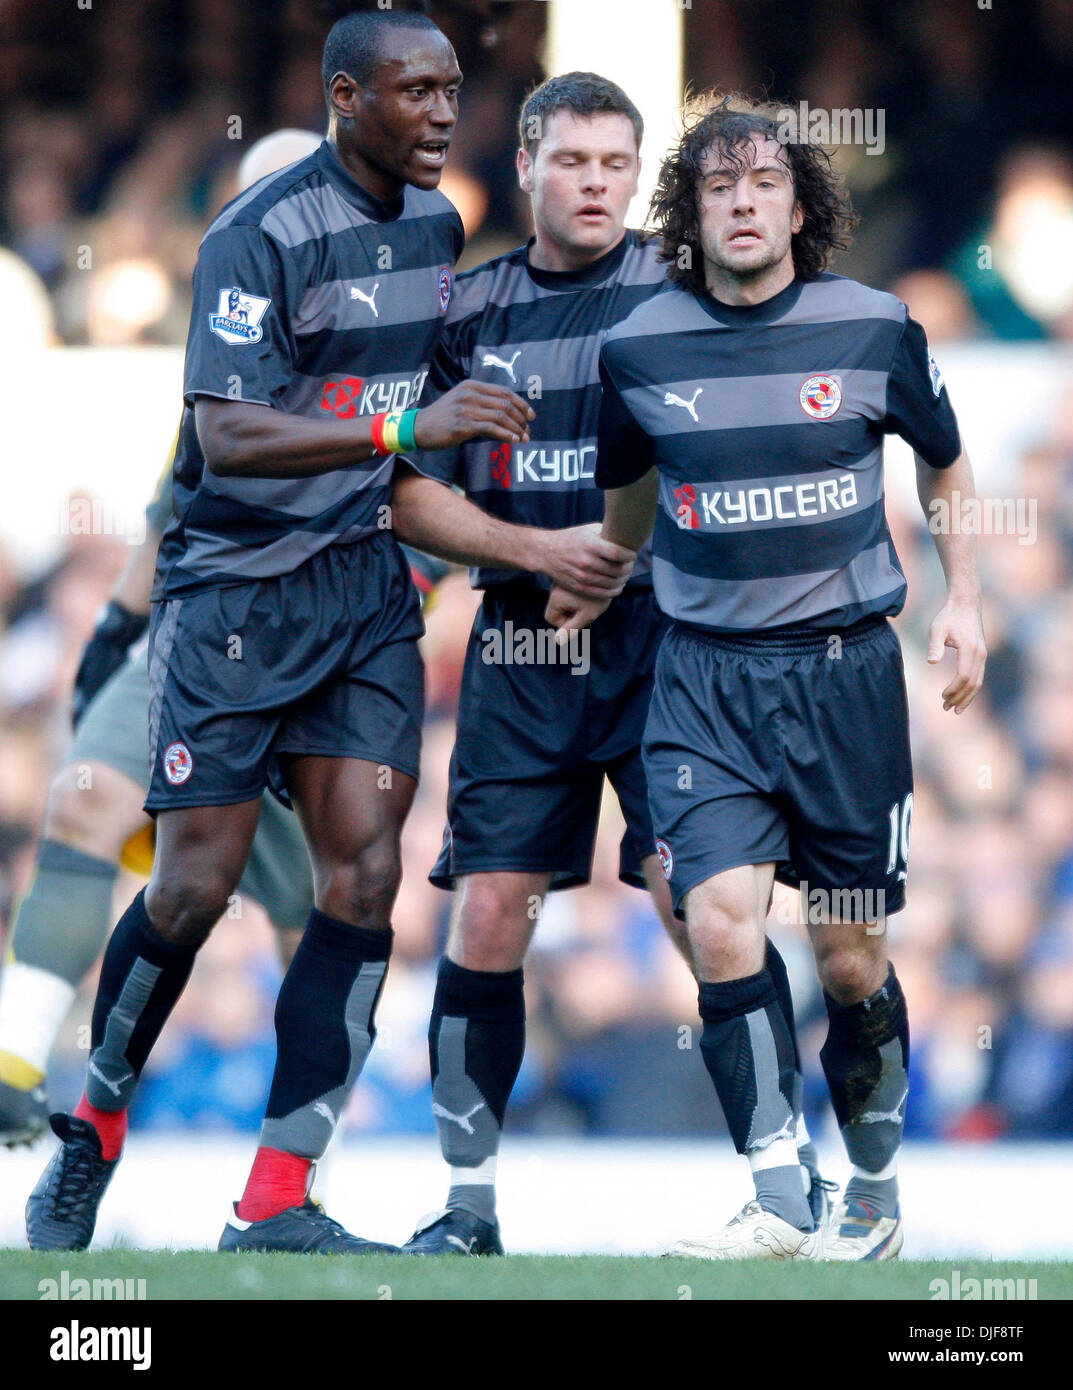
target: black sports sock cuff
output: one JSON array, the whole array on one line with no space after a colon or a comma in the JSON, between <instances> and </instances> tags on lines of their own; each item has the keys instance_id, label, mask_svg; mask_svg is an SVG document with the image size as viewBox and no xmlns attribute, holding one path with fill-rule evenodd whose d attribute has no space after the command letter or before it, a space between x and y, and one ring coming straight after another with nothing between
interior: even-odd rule
<instances>
[{"instance_id":1,"label":"black sports sock cuff","mask_svg":"<svg viewBox=\"0 0 1073 1390\"><path fill-rule=\"evenodd\" d=\"M699 1009L701 1018L707 1023L720 1023L735 1017L739 1017L777 1002L775 985L767 968L754 975L735 980L716 983L701 983L699 987Z\"/></svg>"},{"instance_id":2,"label":"black sports sock cuff","mask_svg":"<svg viewBox=\"0 0 1073 1390\"><path fill-rule=\"evenodd\" d=\"M302 944L322 955L345 962L389 960L394 934L391 928L380 930L356 926L331 917L313 907L306 926Z\"/></svg>"},{"instance_id":3,"label":"black sports sock cuff","mask_svg":"<svg viewBox=\"0 0 1073 1390\"><path fill-rule=\"evenodd\" d=\"M135 897L125 916L125 926L130 935L128 939L133 951L151 964L163 967L174 966L185 968L197 954L199 947L167 940L154 928L145 906L145 891L144 887Z\"/></svg>"},{"instance_id":4,"label":"black sports sock cuff","mask_svg":"<svg viewBox=\"0 0 1073 1390\"><path fill-rule=\"evenodd\" d=\"M862 1029L869 1035L868 1040L876 1045L880 1045L898 1035L902 1025L907 1026L907 1008L905 998L892 964L888 963L887 979L880 989L864 1000L843 1006L824 991L824 1001L829 1018L829 1035L848 1033L858 1037Z\"/></svg>"},{"instance_id":5,"label":"black sports sock cuff","mask_svg":"<svg viewBox=\"0 0 1073 1390\"><path fill-rule=\"evenodd\" d=\"M522 969L506 972L475 971L458 965L444 956L440 963L433 1009L436 1014L452 1017L462 1017L485 1022L513 1022L524 1019L524 975Z\"/></svg>"},{"instance_id":6,"label":"black sports sock cuff","mask_svg":"<svg viewBox=\"0 0 1073 1390\"><path fill-rule=\"evenodd\" d=\"M45 839L40 844L37 856L37 867L41 870L92 875L114 879L118 874L118 865L112 861L91 855L55 840Z\"/></svg>"}]
</instances>

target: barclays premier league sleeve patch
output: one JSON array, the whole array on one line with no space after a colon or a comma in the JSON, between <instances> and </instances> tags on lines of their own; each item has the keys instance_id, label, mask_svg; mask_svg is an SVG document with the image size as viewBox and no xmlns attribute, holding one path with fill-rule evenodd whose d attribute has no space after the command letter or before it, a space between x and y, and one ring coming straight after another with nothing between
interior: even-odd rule
<instances>
[{"instance_id":1,"label":"barclays premier league sleeve patch","mask_svg":"<svg viewBox=\"0 0 1073 1390\"><path fill-rule=\"evenodd\" d=\"M929 372L933 393L937 399L940 395L944 385L944 379L941 371L932 353L929 348L928 355L928 364Z\"/></svg>"},{"instance_id":2,"label":"barclays premier league sleeve patch","mask_svg":"<svg viewBox=\"0 0 1073 1390\"><path fill-rule=\"evenodd\" d=\"M210 331L231 345L244 345L256 343L263 337L263 330L259 325L272 299L249 294L236 286L219 290L219 312L209 315Z\"/></svg>"}]
</instances>

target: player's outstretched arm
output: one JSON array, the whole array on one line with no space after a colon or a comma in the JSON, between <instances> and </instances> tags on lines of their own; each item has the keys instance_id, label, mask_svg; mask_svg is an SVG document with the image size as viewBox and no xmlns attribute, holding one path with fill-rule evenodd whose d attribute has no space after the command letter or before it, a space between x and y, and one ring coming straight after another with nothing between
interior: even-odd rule
<instances>
[{"instance_id":1,"label":"player's outstretched arm","mask_svg":"<svg viewBox=\"0 0 1073 1390\"><path fill-rule=\"evenodd\" d=\"M398 540L456 563L548 574L554 583L575 586L580 593L608 601L624 588L633 567L634 551L601 539L599 523L555 531L509 524L489 514L441 482L423 476L404 465L397 470L392 503L392 525Z\"/></svg>"},{"instance_id":2,"label":"player's outstretched arm","mask_svg":"<svg viewBox=\"0 0 1073 1390\"><path fill-rule=\"evenodd\" d=\"M945 647L955 648L957 665L954 677L942 692L944 711L953 708L956 714L962 714L982 686L988 649L983 632L975 534L964 533L961 527L949 524L952 517L959 516L965 500L975 498L973 472L967 456L963 451L953 464L943 469L932 468L917 453L916 458L918 494L945 574L947 586L947 602L931 624L927 662L934 665L942 659Z\"/></svg>"},{"instance_id":3,"label":"player's outstretched arm","mask_svg":"<svg viewBox=\"0 0 1073 1390\"><path fill-rule=\"evenodd\" d=\"M654 522L658 497L658 471L652 467L642 477L626 486L607 490L605 494L605 513L601 534L605 541L636 551L642 546L651 533ZM565 643L570 631L588 626L606 610L611 599L596 599L583 595L569 584L561 585L557 583L551 592L545 615L550 625L560 629L558 640Z\"/></svg>"}]
</instances>

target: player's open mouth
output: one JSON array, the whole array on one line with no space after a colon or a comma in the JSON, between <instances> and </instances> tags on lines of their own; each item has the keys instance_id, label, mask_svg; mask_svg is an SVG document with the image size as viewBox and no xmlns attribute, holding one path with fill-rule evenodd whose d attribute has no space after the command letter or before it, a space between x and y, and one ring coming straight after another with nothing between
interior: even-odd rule
<instances>
[{"instance_id":1,"label":"player's open mouth","mask_svg":"<svg viewBox=\"0 0 1073 1390\"><path fill-rule=\"evenodd\" d=\"M738 232L728 239L731 246L747 246L760 242L762 238L760 234L750 229L746 229Z\"/></svg>"},{"instance_id":2,"label":"player's open mouth","mask_svg":"<svg viewBox=\"0 0 1073 1390\"><path fill-rule=\"evenodd\" d=\"M449 141L427 141L418 144L415 148L422 161L431 167L441 168L445 162Z\"/></svg>"},{"instance_id":3,"label":"player's open mouth","mask_svg":"<svg viewBox=\"0 0 1073 1390\"><path fill-rule=\"evenodd\" d=\"M607 211L600 205L591 204L585 206L580 209L577 215L583 219L595 221L609 217Z\"/></svg>"}]
</instances>

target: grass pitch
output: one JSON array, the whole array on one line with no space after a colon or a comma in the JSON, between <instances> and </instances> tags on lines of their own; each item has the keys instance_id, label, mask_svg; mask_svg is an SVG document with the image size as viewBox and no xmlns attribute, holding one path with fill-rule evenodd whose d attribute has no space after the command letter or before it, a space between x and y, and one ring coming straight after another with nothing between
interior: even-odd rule
<instances>
[{"instance_id":1,"label":"grass pitch","mask_svg":"<svg viewBox=\"0 0 1073 1390\"><path fill-rule=\"evenodd\" d=\"M0 1300L40 1300L43 1280L95 1280L143 1280L147 1300L598 1300L931 1300L933 1279L949 1280L956 1266L963 1287L968 1279L1035 1279L1038 1300L1073 1300L1073 1264L1066 1262L896 1261L879 1264L787 1264L772 1262L711 1263L686 1259L515 1256L477 1261L458 1257L251 1255L220 1254L204 1251L148 1252L116 1249L55 1255L0 1250Z\"/></svg>"}]
</instances>

